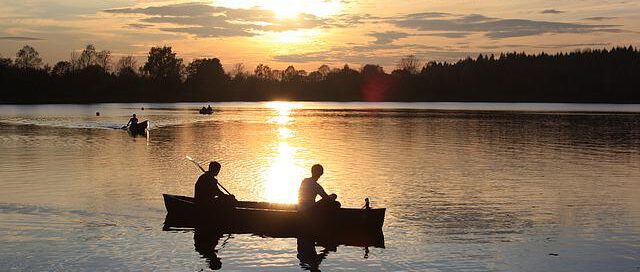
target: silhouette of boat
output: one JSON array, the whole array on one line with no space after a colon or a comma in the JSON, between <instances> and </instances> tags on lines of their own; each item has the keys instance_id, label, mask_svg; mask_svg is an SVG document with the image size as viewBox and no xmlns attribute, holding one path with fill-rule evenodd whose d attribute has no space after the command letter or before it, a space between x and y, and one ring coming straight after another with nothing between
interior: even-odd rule
<instances>
[{"instance_id":1,"label":"silhouette of boat","mask_svg":"<svg viewBox=\"0 0 640 272\"><path fill-rule=\"evenodd\" d=\"M213 109L211 109L203 108L199 110L200 115L201 114L204 114L209 115L213 113Z\"/></svg>"},{"instance_id":2,"label":"silhouette of boat","mask_svg":"<svg viewBox=\"0 0 640 272\"><path fill-rule=\"evenodd\" d=\"M233 207L213 209L204 216L196 210L193 197L163 194L167 215L165 221L165 229L193 228L197 226L206 226L230 233L247 233L262 234L275 237L297 237L310 234L317 235L329 234L340 239L352 238L357 239L360 234L364 235L380 232L382 228L386 209L382 208L372 209L340 208L315 211L302 213L297 211L297 205L260 202L240 201Z\"/></svg>"},{"instance_id":3,"label":"silhouette of boat","mask_svg":"<svg viewBox=\"0 0 640 272\"><path fill-rule=\"evenodd\" d=\"M138 135L145 135L148 127L148 120L145 120L145 121L138 123L135 125L130 125L128 129L131 134Z\"/></svg>"}]
</instances>

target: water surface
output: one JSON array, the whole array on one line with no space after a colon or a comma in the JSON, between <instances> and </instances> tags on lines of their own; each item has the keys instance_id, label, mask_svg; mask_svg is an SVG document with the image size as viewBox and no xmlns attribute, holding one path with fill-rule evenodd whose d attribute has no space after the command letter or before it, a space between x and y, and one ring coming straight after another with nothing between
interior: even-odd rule
<instances>
[{"instance_id":1,"label":"water surface","mask_svg":"<svg viewBox=\"0 0 640 272\"><path fill-rule=\"evenodd\" d=\"M191 195L199 170L185 158L186 154L201 161L218 160L224 165L219 180L240 199L279 202L295 202L299 183L314 163L323 163L326 171L320 182L328 191L337 193L344 206L361 207L368 196L374 207L386 207L385 248L339 247L320 263L320 270L450 271L640 271L640 105L432 103L213 103L214 115L199 115L196 111L202 104L127 104L0 106L0 243L0 266L2 271L83 270L147 270L196 271L209 269L209 261L194 249L194 233L161 231L165 213L161 193ZM298 271L305 267L297 258L296 239L233 235L220 238L217 254L224 270ZM142 120L149 119L153 125L148 137L133 137L119 129L133 112Z\"/></svg>"}]
</instances>

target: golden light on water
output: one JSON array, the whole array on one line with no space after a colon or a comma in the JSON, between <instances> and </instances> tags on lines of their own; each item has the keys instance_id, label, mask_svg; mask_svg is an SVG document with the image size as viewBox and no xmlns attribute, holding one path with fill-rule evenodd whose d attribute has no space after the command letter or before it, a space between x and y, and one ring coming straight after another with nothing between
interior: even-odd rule
<instances>
[{"instance_id":1,"label":"golden light on water","mask_svg":"<svg viewBox=\"0 0 640 272\"><path fill-rule=\"evenodd\" d=\"M292 122L291 111L302 106L289 102L267 102L267 107L274 110L276 116L271 118L271 121L276 124L273 147L274 156L270 165L263 178L265 180L264 187L265 199L270 202L287 203L293 203L297 202L297 192L300 182L305 176L306 172L304 168L305 164L305 159L298 156L300 147L296 147L290 144L289 140L295 137L295 131L286 126Z\"/></svg>"},{"instance_id":2,"label":"golden light on water","mask_svg":"<svg viewBox=\"0 0 640 272\"><path fill-rule=\"evenodd\" d=\"M292 119L290 115L291 110L303 107L299 104L290 102L275 101L271 102L266 102L266 106L276 111L277 115L272 117L270 121L281 125L285 125L289 123Z\"/></svg>"},{"instance_id":3,"label":"golden light on water","mask_svg":"<svg viewBox=\"0 0 640 272\"><path fill-rule=\"evenodd\" d=\"M303 177L304 170L296 164L296 148L291 146L286 141L282 141L277 144L274 151L278 153L266 174L266 183L265 194L267 200L271 202L286 203L295 203L297 200L297 192L299 184Z\"/></svg>"}]
</instances>

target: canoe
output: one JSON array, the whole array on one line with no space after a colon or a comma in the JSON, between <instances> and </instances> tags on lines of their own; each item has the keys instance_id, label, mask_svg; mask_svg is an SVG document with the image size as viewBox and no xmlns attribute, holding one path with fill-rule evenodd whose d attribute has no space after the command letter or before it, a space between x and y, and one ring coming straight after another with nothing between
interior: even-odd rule
<instances>
[{"instance_id":1,"label":"canoe","mask_svg":"<svg viewBox=\"0 0 640 272\"><path fill-rule=\"evenodd\" d=\"M145 121L138 123L134 126L134 125L129 126L129 132L131 132L133 134L138 134L142 135L146 134L146 131L148 127L148 120L145 120Z\"/></svg>"},{"instance_id":2,"label":"canoe","mask_svg":"<svg viewBox=\"0 0 640 272\"><path fill-rule=\"evenodd\" d=\"M341 208L320 211L306 212L299 212L295 204L283 204L263 202L238 201L235 207L230 207L226 209L213 209L204 215L196 210L193 197L163 194L167 215L165 222L165 228L193 228L202 224L223 228L234 233L260 233L272 236L298 236L306 232L317 233L334 233L338 232L349 233L370 233L380 232L382 228L386 209L382 208L371 209Z\"/></svg>"},{"instance_id":3,"label":"canoe","mask_svg":"<svg viewBox=\"0 0 640 272\"><path fill-rule=\"evenodd\" d=\"M205 114L209 115L213 113L213 109L209 110L210 109L200 109L199 112L201 114Z\"/></svg>"}]
</instances>

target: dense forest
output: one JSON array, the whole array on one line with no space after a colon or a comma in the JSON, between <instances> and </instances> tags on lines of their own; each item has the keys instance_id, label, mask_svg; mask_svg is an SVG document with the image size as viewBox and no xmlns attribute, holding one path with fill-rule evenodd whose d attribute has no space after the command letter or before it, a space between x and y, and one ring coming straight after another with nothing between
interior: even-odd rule
<instances>
[{"instance_id":1,"label":"dense forest","mask_svg":"<svg viewBox=\"0 0 640 272\"><path fill-rule=\"evenodd\" d=\"M569 53L547 54L504 53L497 56L480 55L476 58L466 58L454 63L434 62L423 63L412 55L399 60L395 70L387 74L380 65L367 64L356 70L346 65L336 69L323 64L316 71L308 72L290 66L283 70L276 70L261 64L251 71L238 63L226 72L218 58L196 59L186 65L168 46L151 48L144 64L138 65L135 57L125 56L113 62L111 52L97 49L89 44L83 51L72 53L70 60L57 62L53 67L44 64L38 52L28 44L18 51L14 59L0 57L0 103L68 103L224 101L301 100L326 101L467 101L490 102L581 102L640 103L640 51L630 46L598 50L582 50Z\"/></svg>"}]
</instances>

